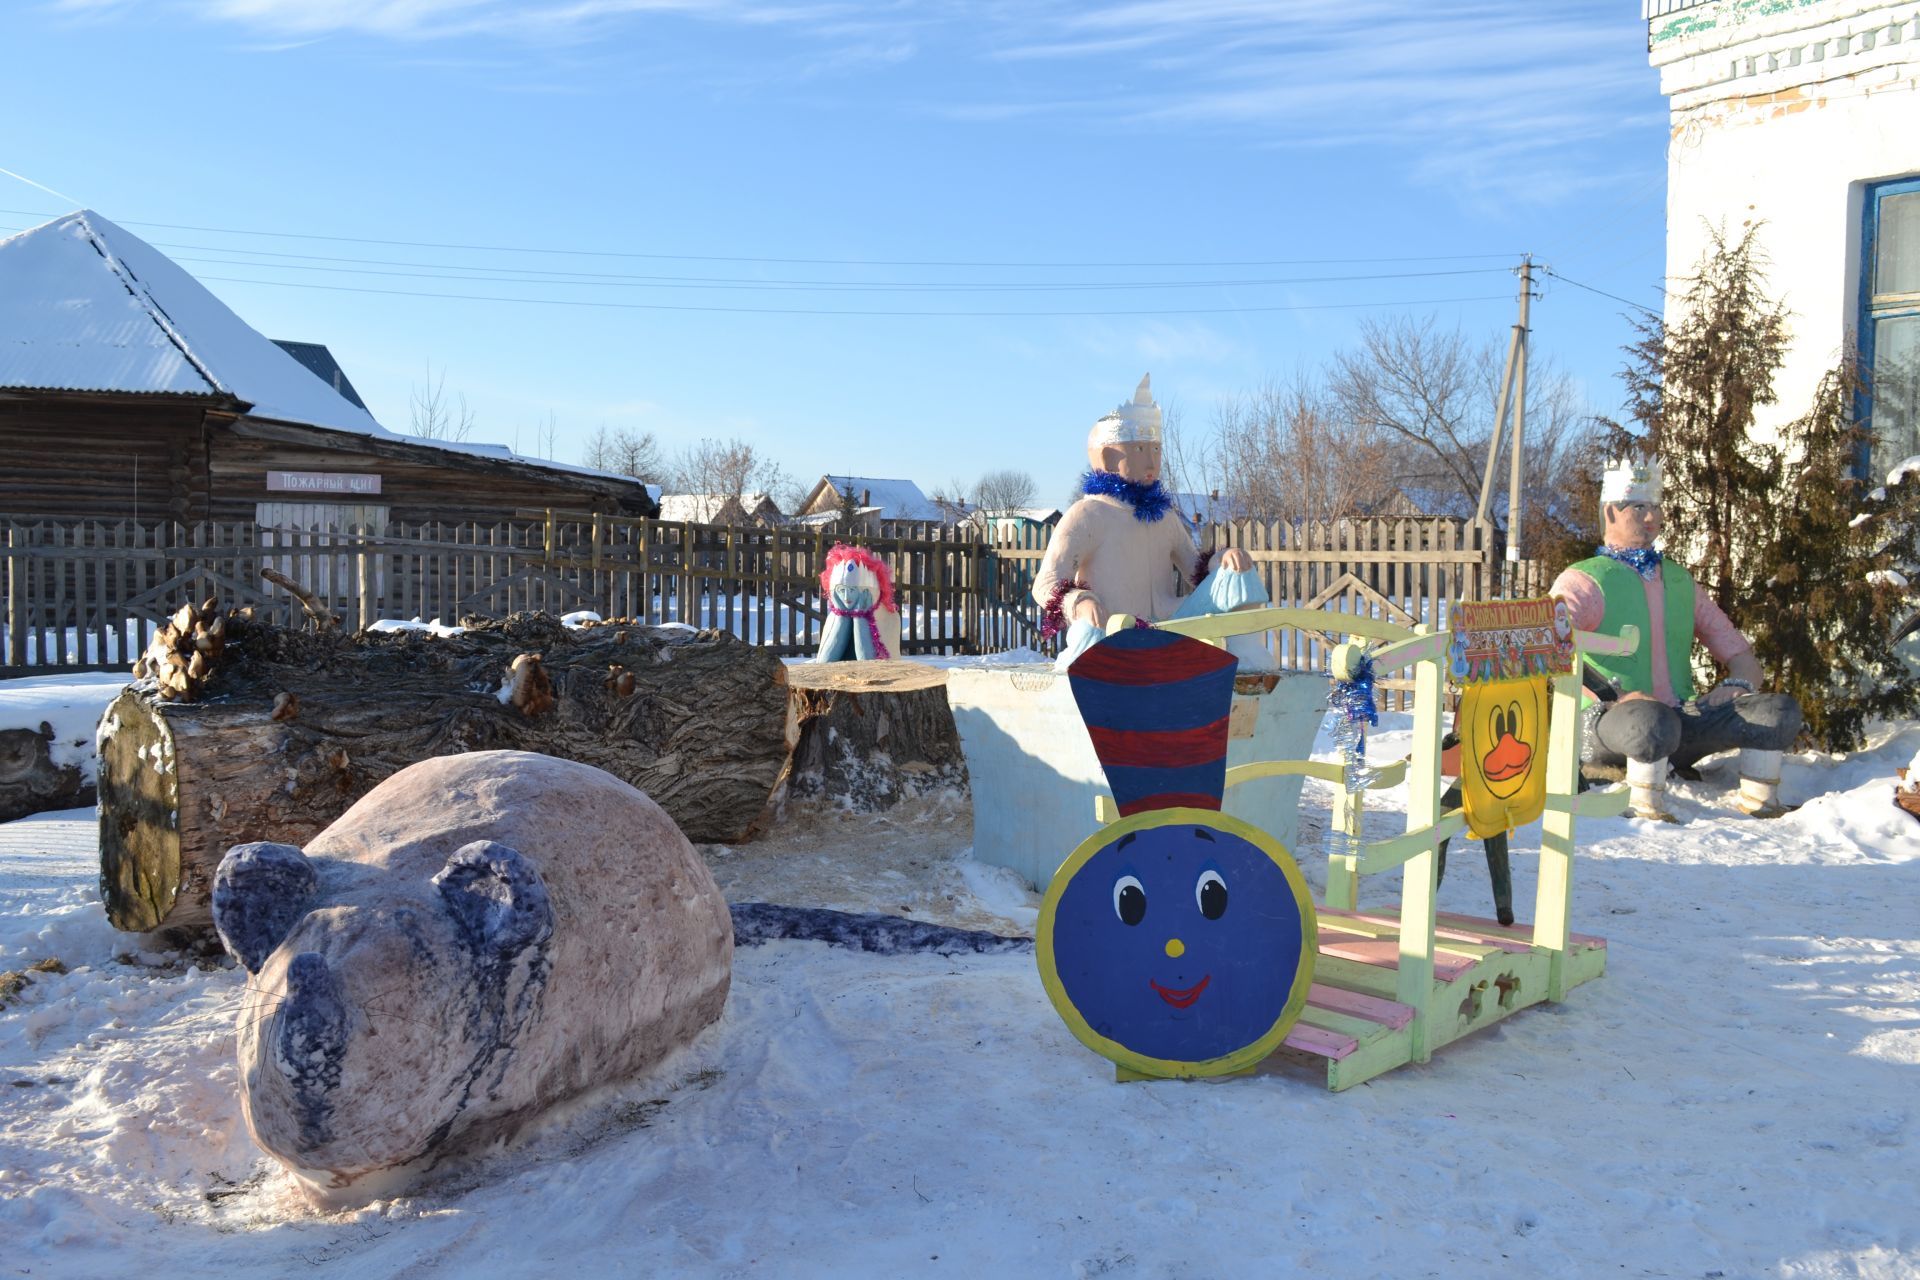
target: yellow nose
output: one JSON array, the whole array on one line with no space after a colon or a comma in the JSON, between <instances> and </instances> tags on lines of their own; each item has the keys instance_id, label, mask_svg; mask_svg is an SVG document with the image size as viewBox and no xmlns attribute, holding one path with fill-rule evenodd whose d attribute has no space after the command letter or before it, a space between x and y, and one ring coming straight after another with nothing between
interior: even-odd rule
<instances>
[{"instance_id":1,"label":"yellow nose","mask_svg":"<svg viewBox=\"0 0 1920 1280\"><path fill-rule=\"evenodd\" d=\"M1168 957L1177 958L1183 955L1185 950L1184 944L1179 938L1169 939L1165 946L1165 952Z\"/></svg>"}]
</instances>

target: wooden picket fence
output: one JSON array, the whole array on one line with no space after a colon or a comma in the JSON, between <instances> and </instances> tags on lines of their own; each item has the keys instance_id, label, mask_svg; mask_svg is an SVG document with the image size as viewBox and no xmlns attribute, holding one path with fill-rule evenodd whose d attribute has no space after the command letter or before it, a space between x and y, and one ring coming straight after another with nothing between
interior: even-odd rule
<instances>
[{"instance_id":1,"label":"wooden picket fence","mask_svg":"<svg viewBox=\"0 0 1920 1280\"><path fill-rule=\"evenodd\" d=\"M825 613L818 580L828 552L844 536L881 556L894 574L906 655L973 654L1044 648L1032 586L1052 530L1028 525L983 533L976 525L884 524L849 535L803 526L715 526L540 511L502 522L397 524L371 529L264 527L249 522L197 524L40 520L8 522L0 550L0 676L128 666L179 603L211 597L293 626L304 617L292 595L262 579L261 569L277 569L315 594L352 629L383 619L443 622L535 610L721 628L789 657L815 651ZM1202 545L1244 547L1263 576L1273 603L1359 613L1400 623L1444 625L1448 601L1536 593L1546 585L1536 565L1503 566L1491 560L1485 527L1446 518L1247 523L1201 531ZM1323 669L1327 637L1289 635L1277 659L1291 669Z\"/></svg>"}]
</instances>

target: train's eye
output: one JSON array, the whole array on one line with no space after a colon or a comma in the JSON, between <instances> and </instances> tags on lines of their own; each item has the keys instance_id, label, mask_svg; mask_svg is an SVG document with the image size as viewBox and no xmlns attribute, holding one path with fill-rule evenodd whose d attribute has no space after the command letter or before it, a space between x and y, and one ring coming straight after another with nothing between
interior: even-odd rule
<instances>
[{"instance_id":1,"label":"train's eye","mask_svg":"<svg viewBox=\"0 0 1920 1280\"><path fill-rule=\"evenodd\" d=\"M1493 740L1497 742L1500 738L1505 736L1505 716L1504 709L1496 706L1492 713L1490 727Z\"/></svg>"},{"instance_id":2,"label":"train's eye","mask_svg":"<svg viewBox=\"0 0 1920 1280\"><path fill-rule=\"evenodd\" d=\"M1196 885L1196 901L1205 918L1217 920L1225 913L1228 900L1228 892L1222 876L1216 870L1206 870L1200 876Z\"/></svg>"},{"instance_id":3,"label":"train's eye","mask_svg":"<svg viewBox=\"0 0 1920 1280\"><path fill-rule=\"evenodd\" d=\"M1516 701L1509 704L1508 715L1508 725L1509 731L1513 736L1518 737L1521 726L1520 708Z\"/></svg>"},{"instance_id":4,"label":"train's eye","mask_svg":"<svg viewBox=\"0 0 1920 1280\"><path fill-rule=\"evenodd\" d=\"M1119 878L1114 887L1114 902L1116 913L1125 924L1132 926L1140 923L1146 911L1146 897L1143 887L1136 877L1129 875Z\"/></svg>"}]
</instances>

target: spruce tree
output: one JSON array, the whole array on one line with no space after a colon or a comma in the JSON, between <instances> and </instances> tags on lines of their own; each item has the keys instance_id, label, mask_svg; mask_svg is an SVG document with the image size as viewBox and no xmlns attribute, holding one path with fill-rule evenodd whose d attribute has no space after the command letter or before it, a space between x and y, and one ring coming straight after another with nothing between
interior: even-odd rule
<instances>
[{"instance_id":1,"label":"spruce tree","mask_svg":"<svg viewBox=\"0 0 1920 1280\"><path fill-rule=\"evenodd\" d=\"M1717 233L1674 310L1675 323L1643 322L1624 375L1639 433L1614 428L1609 447L1658 459L1664 470L1665 544L1751 641L1770 688L1794 694L1806 715L1806 738L1825 749L1843 752L1859 745L1871 720L1920 711L1920 676L1900 655L1894 636L1920 564L1920 472L1876 489L1857 472L1871 439L1870 424L1856 421L1858 379L1850 362L1824 376L1809 411L1783 429L1777 444L1752 438L1755 411L1775 401L1774 380L1788 345L1786 310L1766 295L1755 227L1747 228L1736 243Z\"/></svg>"},{"instance_id":2,"label":"spruce tree","mask_svg":"<svg viewBox=\"0 0 1920 1280\"><path fill-rule=\"evenodd\" d=\"M1849 364L1824 376L1809 412L1785 429L1783 445L1793 461L1785 478L1774 537L1752 568L1740 612L1771 687L1796 695L1806 714L1808 735L1826 750L1845 751L1859 744L1871 719L1910 715L1920 708L1920 680L1898 652L1893 636L1903 614L1907 579L1899 568L1915 564L1913 543L1920 509L1920 476L1872 491L1856 469L1872 440L1867 426L1854 420L1859 381Z\"/></svg>"},{"instance_id":3,"label":"spruce tree","mask_svg":"<svg viewBox=\"0 0 1920 1280\"><path fill-rule=\"evenodd\" d=\"M1656 318L1639 322L1640 339L1627 349L1631 358L1625 373L1632 415L1645 431L1645 449L1662 464L1665 481L1666 544L1685 556L1699 584L1731 615L1741 590L1742 573L1771 541L1781 482L1782 451L1751 436L1757 408L1775 403L1774 380L1790 341L1785 306L1771 300L1762 288L1765 259L1756 243L1757 227L1749 225L1734 243L1718 229L1676 307L1671 328Z\"/></svg>"}]
</instances>

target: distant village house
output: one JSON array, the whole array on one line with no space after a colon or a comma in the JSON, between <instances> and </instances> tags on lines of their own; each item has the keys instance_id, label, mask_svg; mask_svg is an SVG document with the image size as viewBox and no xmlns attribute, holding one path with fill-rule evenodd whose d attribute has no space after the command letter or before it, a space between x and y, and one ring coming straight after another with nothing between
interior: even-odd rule
<instances>
[{"instance_id":1,"label":"distant village house","mask_svg":"<svg viewBox=\"0 0 1920 1280\"><path fill-rule=\"evenodd\" d=\"M8 464L0 470L0 509L11 518L125 520L383 528L390 522L504 520L519 508L551 508L652 516L657 507L644 486L628 477L516 454L502 445L418 438L389 431L374 420L324 345L267 340L163 253L96 213L82 210L0 241L0 430Z\"/></svg>"}]
</instances>

